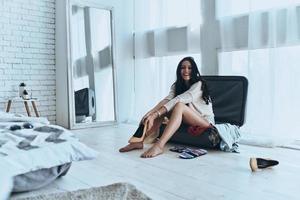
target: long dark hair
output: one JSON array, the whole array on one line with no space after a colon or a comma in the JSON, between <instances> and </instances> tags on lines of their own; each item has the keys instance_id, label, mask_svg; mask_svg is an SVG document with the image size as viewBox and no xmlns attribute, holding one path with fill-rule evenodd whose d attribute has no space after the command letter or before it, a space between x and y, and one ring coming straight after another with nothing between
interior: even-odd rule
<instances>
[{"instance_id":1,"label":"long dark hair","mask_svg":"<svg viewBox=\"0 0 300 200\"><path fill-rule=\"evenodd\" d=\"M207 105L211 101L210 98L209 93L206 82L205 81L201 76L199 71L197 65L192 57L185 57L179 62L177 67L176 74L177 78L175 84L175 90L176 96L181 94L188 90L191 86L192 85L197 82L200 81L202 82L201 90L203 91L202 96ZM189 61L191 64L191 78L188 85L186 85L184 80L181 75L181 69L182 63L185 61Z\"/></svg>"}]
</instances>

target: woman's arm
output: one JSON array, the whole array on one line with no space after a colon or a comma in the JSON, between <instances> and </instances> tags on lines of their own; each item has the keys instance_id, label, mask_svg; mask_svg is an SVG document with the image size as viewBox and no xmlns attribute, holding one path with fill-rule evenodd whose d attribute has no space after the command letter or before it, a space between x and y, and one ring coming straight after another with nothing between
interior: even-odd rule
<instances>
[{"instance_id":1,"label":"woman's arm","mask_svg":"<svg viewBox=\"0 0 300 200\"><path fill-rule=\"evenodd\" d=\"M163 108L163 104L164 105L168 102L170 101L168 99L164 99L158 103L152 110L154 112L158 111L162 106Z\"/></svg>"},{"instance_id":2,"label":"woman's arm","mask_svg":"<svg viewBox=\"0 0 300 200\"><path fill-rule=\"evenodd\" d=\"M162 105L165 105L165 101L166 102L170 101L165 99L163 100L154 108L152 113L150 113L146 118L145 117L143 122L147 127L147 131L149 131L152 127L155 119L159 118L167 112L167 109Z\"/></svg>"},{"instance_id":3,"label":"woman's arm","mask_svg":"<svg viewBox=\"0 0 300 200\"><path fill-rule=\"evenodd\" d=\"M163 106L164 105L170 100L167 99L163 99L163 100L159 102L156 106L146 113L142 119L141 122L144 122L146 118L147 118L152 114L156 114L154 113L159 114L156 112L160 110L161 112L161 109Z\"/></svg>"},{"instance_id":4,"label":"woman's arm","mask_svg":"<svg viewBox=\"0 0 300 200\"><path fill-rule=\"evenodd\" d=\"M202 82L200 81L199 81L195 83L190 87L190 89L183 93L179 95L167 102L164 106L167 111L167 112L171 110L176 104L176 103L180 102L185 104L189 103L193 101L193 99L202 98L202 93L203 93L201 89Z\"/></svg>"},{"instance_id":5,"label":"woman's arm","mask_svg":"<svg viewBox=\"0 0 300 200\"><path fill-rule=\"evenodd\" d=\"M160 110L160 111L163 112L163 111L159 109L161 109L161 107L162 107L172 99L175 97L175 84L173 84L170 89L170 91L168 95L153 108L145 114L141 121L143 123L144 123L146 118L147 118L152 114L156 113L157 114L156 112Z\"/></svg>"}]
</instances>

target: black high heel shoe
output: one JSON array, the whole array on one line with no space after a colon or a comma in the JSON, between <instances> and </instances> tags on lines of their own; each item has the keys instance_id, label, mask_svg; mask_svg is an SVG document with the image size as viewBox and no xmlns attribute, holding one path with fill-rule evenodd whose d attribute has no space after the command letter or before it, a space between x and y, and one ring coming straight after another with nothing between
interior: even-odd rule
<instances>
[{"instance_id":1,"label":"black high heel shoe","mask_svg":"<svg viewBox=\"0 0 300 200\"><path fill-rule=\"evenodd\" d=\"M259 158L250 158L250 167L253 172L257 170L258 169L262 169L275 166L279 164L279 162L275 160Z\"/></svg>"}]
</instances>

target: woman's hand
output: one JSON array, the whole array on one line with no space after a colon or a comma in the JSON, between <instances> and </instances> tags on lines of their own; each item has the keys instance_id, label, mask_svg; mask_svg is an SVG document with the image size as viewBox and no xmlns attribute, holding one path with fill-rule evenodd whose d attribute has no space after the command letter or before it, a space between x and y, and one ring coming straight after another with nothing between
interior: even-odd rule
<instances>
[{"instance_id":1,"label":"woman's hand","mask_svg":"<svg viewBox=\"0 0 300 200\"><path fill-rule=\"evenodd\" d=\"M143 124L145 124L146 119L154 112L150 111L146 113L143 117L140 123Z\"/></svg>"},{"instance_id":2,"label":"woman's hand","mask_svg":"<svg viewBox=\"0 0 300 200\"><path fill-rule=\"evenodd\" d=\"M147 126L147 130L145 131L149 131L152 127L154 123L154 121L157 117L155 113L151 113L145 120L144 125Z\"/></svg>"}]
</instances>

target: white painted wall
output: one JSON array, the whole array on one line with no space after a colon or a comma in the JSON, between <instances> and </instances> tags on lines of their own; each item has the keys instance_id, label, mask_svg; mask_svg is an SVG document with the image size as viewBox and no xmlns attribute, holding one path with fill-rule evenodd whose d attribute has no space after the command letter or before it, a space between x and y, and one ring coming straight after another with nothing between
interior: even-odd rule
<instances>
[{"instance_id":1,"label":"white painted wall","mask_svg":"<svg viewBox=\"0 0 300 200\"><path fill-rule=\"evenodd\" d=\"M56 108L55 91L56 91L55 84L55 0L0 0L0 104L1 110L5 109L6 104L5 97L14 97L18 95L18 86L21 82L25 82L29 91L33 96L39 99L37 105L41 115L48 118L54 124L56 120L55 115ZM24 105L20 103L12 103L11 112L14 112L26 114Z\"/></svg>"}]
</instances>

